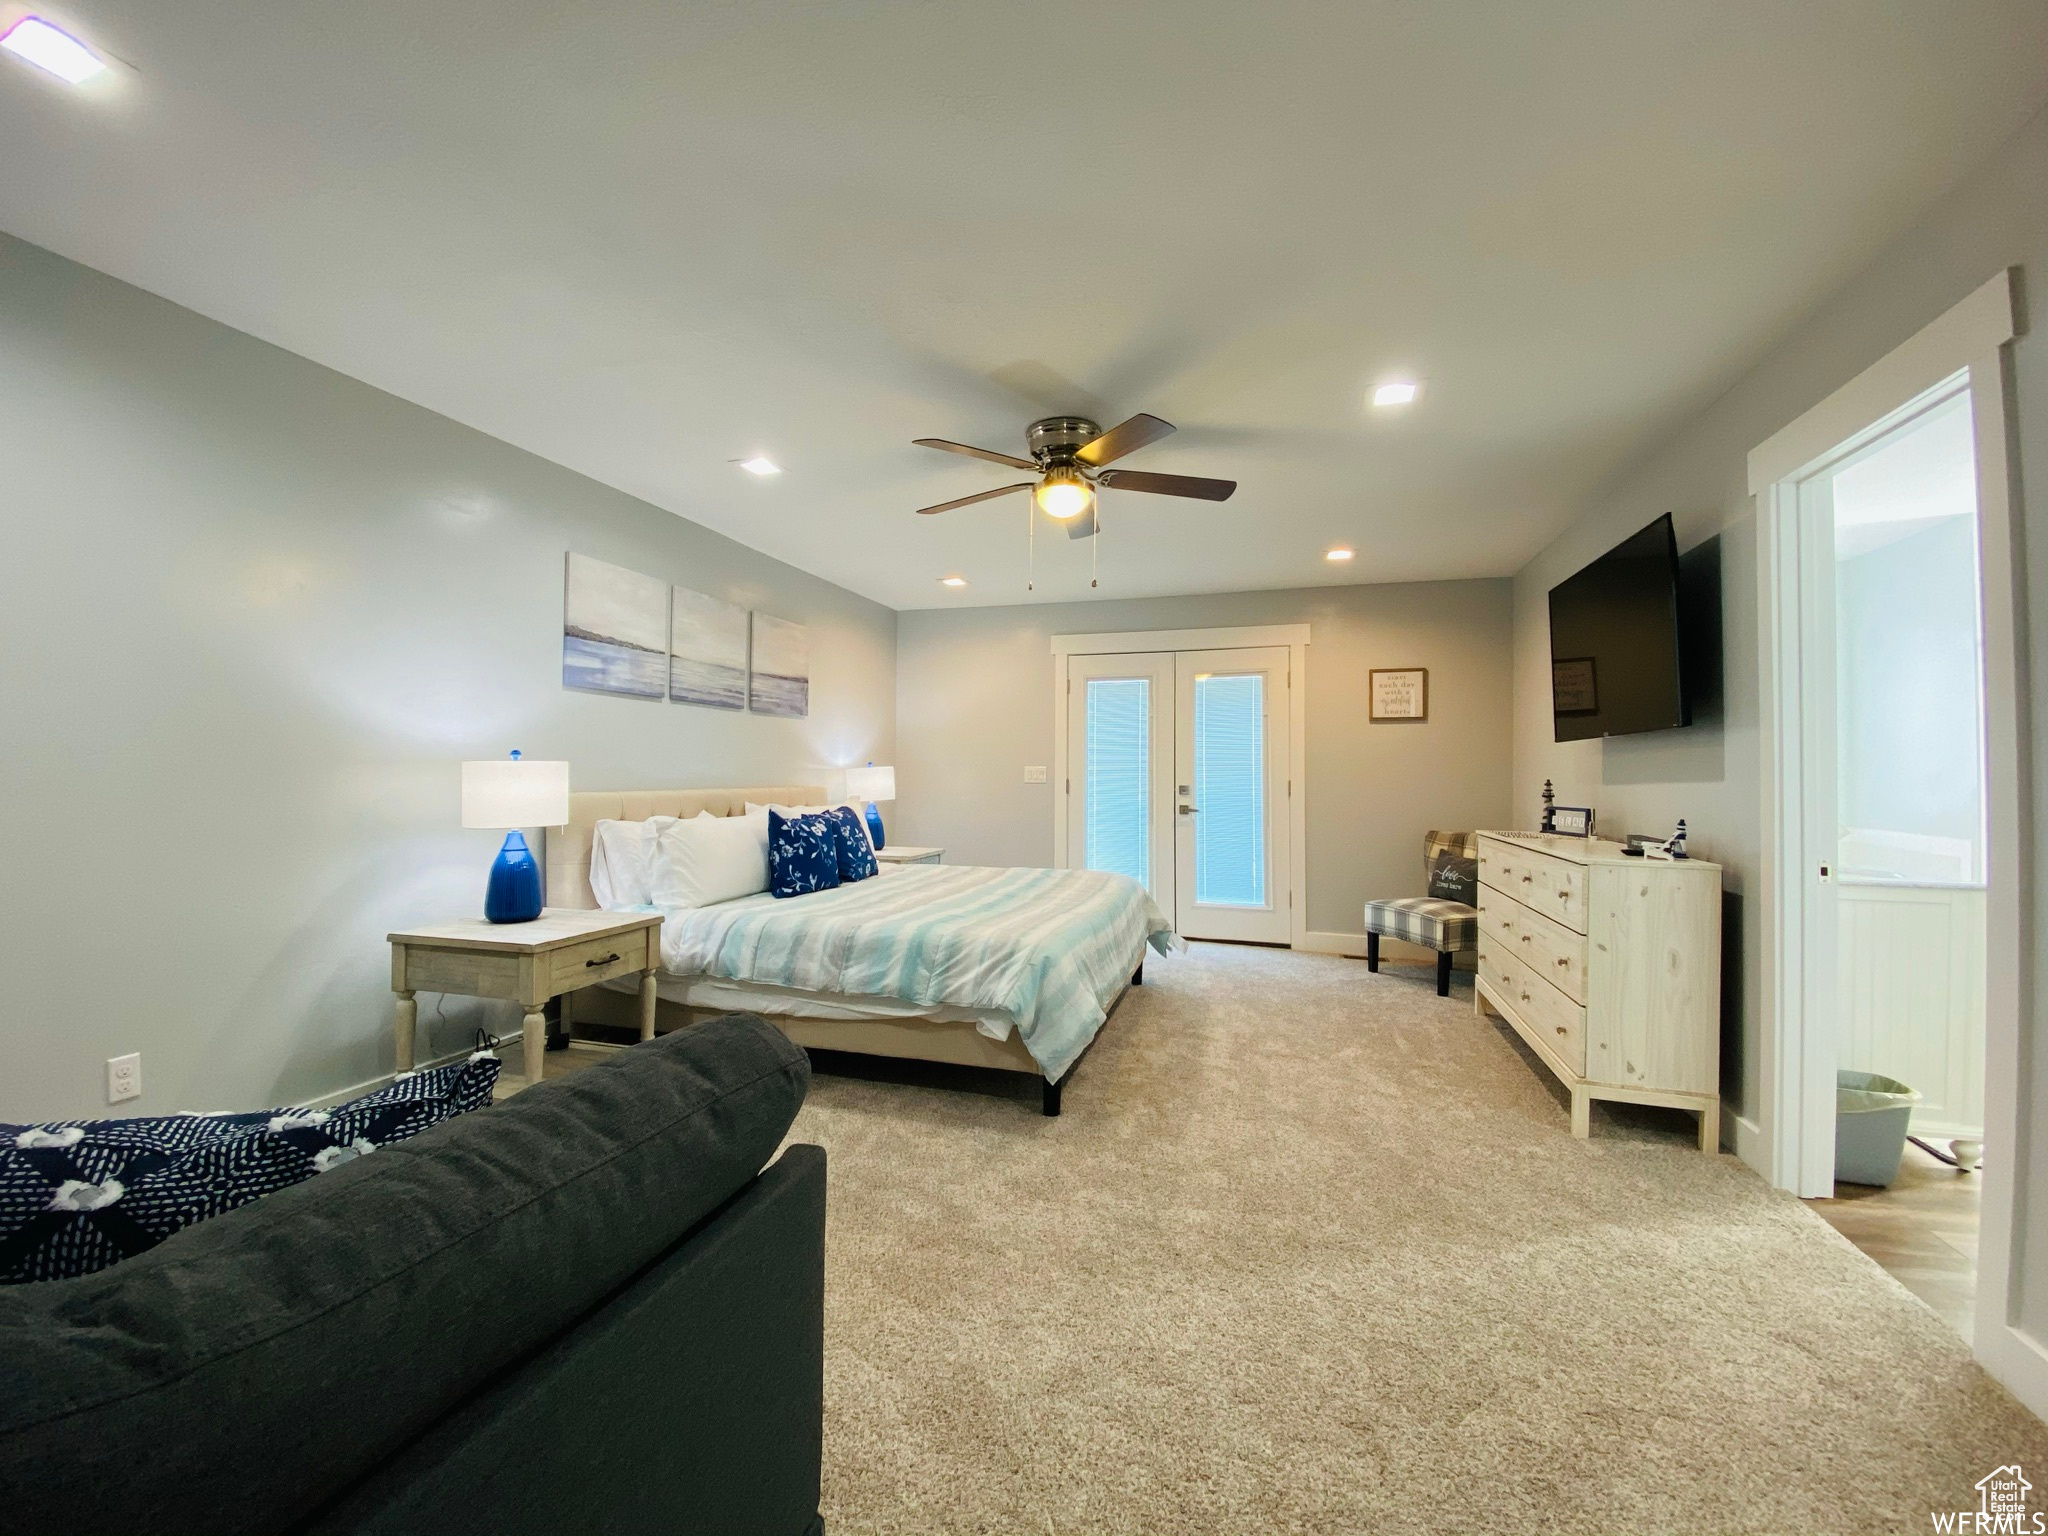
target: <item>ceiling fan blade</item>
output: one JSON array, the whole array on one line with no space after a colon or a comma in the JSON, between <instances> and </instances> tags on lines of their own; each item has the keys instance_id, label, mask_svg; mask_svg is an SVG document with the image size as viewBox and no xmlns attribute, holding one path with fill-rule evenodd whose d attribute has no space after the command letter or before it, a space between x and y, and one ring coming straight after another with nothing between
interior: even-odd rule
<instances>
[{"instance_id":1,"label":"ceiling fan blade","mask_svg":"<svg viewBox=\"0 0 2048 1536\"><path fill-rule=\"evenodd\" d=\"M1227 480L1126 470L1106 470L1097 477L1097 484L1112 488L1221 502L1230 498L1237 487L1237 482Z\"/></svg>"},{"instance_id":2,"label":"ceiling fan blade","mask_svg":"<svg viewBox=\"0 0 2048 1536\"><path fill-rule=\"evenodd\" d=\"M952 453L974 457L1031 472L1037 473L1041 466L1034 461L1016 456L936 438L922 438L913 440L914 444Z\"/></svg>"},{"instance_id":3,"label":"ceiling fan blade","mask_svg":"<svg viewBox=\"0 0 2048 1536\"><path fill-rule=\"evenodd\" d=\"M1086 513L1070 520L1067 525L1068 536L1072 541L1093 537L1098 532L1097 509L1092 506Z\"/></svg>"},{"instance_id":4,"label":"ceiling fan blade","mask_svg":"<svg viewBox=\"0 0 2048 1536\"><path fill-rule=\"evenodd\" d=\"M918 515L929 515L943 512L1020 491L1032 490L1036 482L1021 482L939 504L918 509Z\"/></svg>"},{"instance_id":5,"label":"ceiling fan blade","mask_svg":"<svg viewBox=\"0 0 2048 1536\"><path fill-rule=\"evenodd\" d=\"M1152 415L1140 413L1119 424L1081 447L1075 455L1077 460L1092 467L1099 467L1171 434L1176 430L1172 424Z\"/></svg>"}]
</instances>

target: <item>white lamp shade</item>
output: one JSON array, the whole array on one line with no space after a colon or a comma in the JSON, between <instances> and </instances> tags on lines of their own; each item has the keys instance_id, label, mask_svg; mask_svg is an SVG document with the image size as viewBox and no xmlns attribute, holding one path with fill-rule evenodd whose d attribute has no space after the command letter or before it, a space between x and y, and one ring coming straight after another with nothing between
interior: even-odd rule
<instances>
[{"instance_id":1,"label":"white lamp shade","mask_svg":"<svg viewBox=\"0 0 2048 1536\"><path fill-rule=\"evenodd\" d=\"M869 766L847 769L847 794L850 799L880 802L891 802L897 797L893 766Z\"/></svg>"},{"instance_id":2,"label":"white lamp shade","mask_svg":"<svg viewBox=\"0 0 2048 1536\"><path fill-rule=\"evenodd\" d=\"M462 762L462 827L484 829L565 826L569 818L569 764L565 761L536 761L507 759Z\"/></svg>"}]
</instances>

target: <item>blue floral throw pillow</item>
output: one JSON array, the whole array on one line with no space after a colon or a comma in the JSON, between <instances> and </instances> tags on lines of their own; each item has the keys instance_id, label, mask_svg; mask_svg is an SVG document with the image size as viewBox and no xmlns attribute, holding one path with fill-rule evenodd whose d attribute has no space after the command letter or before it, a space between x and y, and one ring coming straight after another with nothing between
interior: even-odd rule
<instances>
[{"instance_id":1,"label":"blue floral throw pillow","mask_svg":"<svg viewBox=\"0 0 2048 1536\"><path fill-rule=\"evenodd\" d=\"M405 1075L375 1093L322 1112L293 1107L248 1113L0 1125L0 1284L64 1279L91 1273L151 1248L179 1230L417 1134L444 1119L489 1104L500 1064L496 1056L480 1051L465 1061Z\"/></svg>"},{"instance_id":2,"label":"blue floral throw pillow","mask_svg":"<svg viewBox=\"0 0 2048 1536\"><path fill-rule=\"evenodd\" d=\"M829 818L821 813L786 817L771 808L769 815L769 840L770 890L773 897L784 898L835 888L840 884L838 840Z\"/></svg>"},{"instance_id":3,"label":"blue floral throw pillow","mask_svg":"<svg viewBox=\"0 0 2048 1536\"><path fill-rule=\"evenodd\" d=\"M835 836L839 879L841 883L855 882L875 876L878 872L878 863L859 815L851 807L839 806L825 812L825 819L831 823Z\"/></svg>"}]
</instances>

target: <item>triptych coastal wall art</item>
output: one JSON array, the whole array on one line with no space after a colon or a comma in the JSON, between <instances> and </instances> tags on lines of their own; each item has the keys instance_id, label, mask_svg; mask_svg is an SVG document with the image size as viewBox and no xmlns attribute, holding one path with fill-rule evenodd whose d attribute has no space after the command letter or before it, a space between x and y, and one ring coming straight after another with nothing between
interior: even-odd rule
<instances>
[{"instance_id":1,"label":"triptych coastal wall art","mask_svg":"<svg viewBox=\"0 0 2048 1536\"><path fill-rule=\"evenodd\" d=\"M807 717L809 689L808 634L804 625L743 608L706 594L572 552L567 556L563 634L563 683L570 688L782 717Z\"/></svg>"}]
</instances>

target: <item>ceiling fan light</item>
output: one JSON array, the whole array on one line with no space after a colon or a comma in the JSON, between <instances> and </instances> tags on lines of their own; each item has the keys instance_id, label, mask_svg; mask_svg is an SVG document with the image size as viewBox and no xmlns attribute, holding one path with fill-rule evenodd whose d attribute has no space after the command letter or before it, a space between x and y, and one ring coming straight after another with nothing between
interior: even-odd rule
<instances>
[{"instance_id":1,"label":"ceiling fan light","mask_svg":"<svg viewBox=\"0 0 2048 1536\"><path fill-rule=\"evenodd\" d=\"M1094 501L1094 490L1080 474L1070 470L1054 470L1049 472L1034 493L1034 500L1041 511L1054 520L1067 521L1087 513Z\"/></svg>"}]
</instances>

